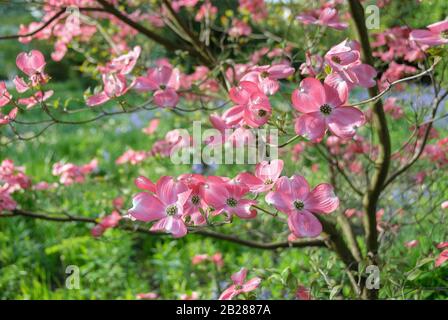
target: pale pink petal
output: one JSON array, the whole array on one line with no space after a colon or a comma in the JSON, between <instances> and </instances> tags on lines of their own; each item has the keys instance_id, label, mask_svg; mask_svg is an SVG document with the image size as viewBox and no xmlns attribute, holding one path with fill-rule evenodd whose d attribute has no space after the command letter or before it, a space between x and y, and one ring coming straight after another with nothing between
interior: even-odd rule
<instances>
[{"instance_id":1,"label":"pale pink petal","mask_svg":"<svg viewBox=\"0 0 448 320\"><path fill-rule=\"evenodd\" d=\"M223 291L219 298L219 300L230 300L237 295L238 292L235 289L235 285L231 285L230 287Z\"/></svg>"},{"instance_id":2,"label":"pale pink petal","mask_svg":"<svg viewBox=\"0 0 448 320\"><path fill-rule=\"evenodd\" d=\"M320 112L313 112L315 113L304 114L300 116L296 119L295 126L295 130L296 134L300 135L307 139L308 139L312 142L320 142L323 138L325 134L326 128L325 121Z\"/></svg>"},{"instance_id":3,"label":"pale pink petal","mask_svg":"<svg viewBox=\"0 0 448 320\"><path fill-rule=\"evenodd\" d=\"M283 169L284 164L283 160L277 159L273 159L270 163L266 161L260 162L262 163L257 164L255 171L256 176L260 178L260 179L264 181L269 180L276 181L280 176Z\"/></svg>"},{"instance_id":4,"label":"pale pink petal","mask_svg":"<svg viewBox=\"0 0 448 320\"><path fill-rule=\"evenodd\" d=\"M300 83L300 87L292 92L292 103L295 108L299 111L305 113L309 113L314 112L319 110L320 106L326 103L326 99L324 87L319 80L312 78L306 78Z\"/></svg>"},{"instance_id":5,"label":"pale pink petal","mask_svg":"<svg viewBox=\"0 0 448 320\"><path fill-rule=\"evenodd\" d=\"M149 191L155 193L156 191L156 187L154 183L149 179L143 176L140 176L134 180L135 184L139 189Z\"/></svg>"},{"instance_id":6,"label":"pale pink petal","mask_svg":"<svg viewBox=\"0 0 448 320\"><path fill-rule=\"evenodd\" d=\"M440 267L441 265L447 261L448 261L448 250L443 250L445 251L442 251L436 260L435 265L436 267Z\"/></svg>"},{"instance_id":7,"label":"pale pink petal","mask_svg":"<svg viewBox=\"0 0 448 320\"><path fill-rule=\"evenodd\" d=\"M241 268L240 270L232 275L231 278L235 285L243 285L244 282L246 278L248 270L245 268Z\"/></svg>"},{"instance_id":8,"label":"pale pink petal","mask_svg":"<svg viewBox=\"0 0 448 320\"><path fill-rule=\"evenodd\" d=\"M165 206L161 203L159 199L153 195L145 192L141 192L133 198L133 206L128 212L131 216L138 220L148 222L160 219L166 217L165 210Z\"/></svg>"},{"instance_id":9,"label":"pale pink petal","mask_svg":"<svg viewBox=\"0 0 448 320\"><path fill-rule=\"evenodd\" d=\"M261 278L257 277L256 277L249 280L245 283L243 285L241 291L246 293L251 291L256 290L261 282Z\"/></svg>"},{"instance_id":10,"label":"pale pink petal","mask_svg":"<svg viewBox=\"0 0 448 320\"><path fill-rule=\"evenodd\" d=\"M29 88L28 84L24 81L24 79L18 76L16 76L13 81L17 91L20 93L22 93L26 92Z\"/></svg>"},{"instance_id":11,"label":"pale pink petal","mask_svg":"<svg viewBox=\"0 0 448 320\"><path fill-rule=\"evenodd\" d=\"M181 181L175 181L172 177L168 176L162 176L156 184L156 192L157 196L160 200L160 201L166 205L171 205L177 202L178 198L178 194L184 192L188 190L187 186Z\"/></svg>"},{"instance_id":12,"label":"pale pink petal","mask_svg":"<svg viewBox=\"0 0 448 320\"><path fill-rule=\"evenodd\" d=\"M170 216L168 216L158 221L152 226L150 230L153 231L159 232L160 231L172 234L174 238L178 238L183 237L187 234L188 231L184 223L181 218Z\"/></svg>"},{"instance_id":13,"label":"pale pink petal","mask_svg":"<svg viewBox=\"0 0 448 320\"><path fill-rule=\"evenodd\" d=\"M176 106L179 101L179 97L177 93L174 89L170 88L167 88L163 90L157 90L154 94L154 98L153 96L154 102L155 104L160 107L166 107L171 108Z\"/></svg>"},{"instance_id":14,"label":"pale pink petal","mask_svg":"<svg viewBox=\"0 0 448 320\"><path fill-rule=\"evenodd\" d=\"M91 107L103 104L110 100L110 98L105 92L101 92L101 93L91 96L87 99L87 105Z\"/></svg>"},{"instance_id":15,"label":"pale pink petal","mask_svg":"<svg viewBox=\"0 0 448 320\"><path fill-rule=\"evenodd\" d=\"M324 183L318 185L311 191L309 195L305 201L305 208L310 211L316 213L330 213L337 209L339 205L339 201L338 197L334 193L334 189L330 184Z\"/></svg>"},{"instance_id":16,"label":"pale pink petal","mask_svg":"<svg viewBox=\"0 0 448 320\"><path fill-rule=\"evenodd\" d=\"M315 237L319 236L322 231L322 226L318 219L314 215L308 211L304 210L298 212L293 212L289 215L288 220L288 224L290 229L296 237Z\"/></svg>"},{"instance_id":17,"label":"pale pink petal","mask_svg":"<svg viewBox=\"0 0 448 320\"><path fill-rule=\"evenodd\" d=\"M344 139L352 138L356 133L356 128L362 126L365 122L365 117L362 111L354 107L340 107L333 109L331 114L328 118L328 126L332 133L337 136Z\"/></svg>"},{"instance_id":18,"label":"pale pink petal","mask_svg":"<svg viewBox=\"0 0 448 320\"><path fill-rule=\"evenodd\" d=\"M16 59L16 64L19 69L29 76L31 76L38 72L42 72L45 66L45 59L43 55L39 50L33 50L28 53L23 52L18 55Z\"/></svg>"}]
</instances>

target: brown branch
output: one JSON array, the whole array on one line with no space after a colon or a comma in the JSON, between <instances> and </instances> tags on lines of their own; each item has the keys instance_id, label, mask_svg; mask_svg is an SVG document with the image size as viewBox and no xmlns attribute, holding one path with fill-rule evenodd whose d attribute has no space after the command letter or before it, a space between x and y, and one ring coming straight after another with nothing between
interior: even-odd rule
<instances>
[{"instance_id":1,"label":"brown branch","mask_svg":"<svg viewBox=\"0 0 448 320\"><path fill-rule=\"evenodd\" d=\"M0 36L0 40L9 40L21 38L34 36L35 35L46 28L53 22L55 21L62 15L66 12L67 8L63 7L53 16L48 20L41 26L35 30L31 32L24 34L19 34L3 36ZM78 7L77 9L80 11L88 11L93 12L97 11L100 12L104 12L104 10L100 8Z\"/></svg>"},{"instance_id":2,"label":"brown branch","mask_svg":"<svg viewBox=\"0 0 448 320\"><path fill-rule=\"evenodd\" d=\"M390 136L386 117L381 99L377 99L372 109L373 125L379 140L378 156L375 162L375 170L370 183L363 199L363 205L365 213L363 217L363 223L366 236L366 246L370 263L374 265L378 265L378 238L376 214L378 201L388 174L390 165L391 145ZM374 65L374 61L373 57L367 29L365 23L365 18L364 9L359 0L349 0L351 14L356 26L365 62L370 65ZM369 93L370 97L375 97L380 93L377 85L369 89ZM374 299L378 296L377 290L366 290L366 297Z\"/></svg>"},{"instance_id":3,"label":"brown branch","mask_svg":"<svg viewBox=\"0 0 448 320\"><path fill-rule=\"evenodd\" d=\"M429 138L433 123L433 121L429 121L426 126L422 142L418 151L417 151L409 162L392 174L389 177L384 184L384 188L390 184L402 174L412 167L418 160L422 155ZM441 102L448 96L448 91L441 96L434 99L432 111L431 120L435 119L437 112ZM418 128L415 129L418 130Z\"/></svg>"},{"instance_id":4,"label":"brown branch","mask_svg":"<svg viewBox=\"0 0 448 320\"><path fill-rule=\"evenodd\" d=\"M149 38L165 47L168 50L172 51L180 49L184 50L187 49L177 44L172 43L165 38L161 36L140 24L134 21L128 17L123 13L117 9L106 0L97 0L97 2L101 4L105 11L113 15L120 20Z\"/></svg>"},{"instance_id":5,"label":"brown branch","mask_svg":"<svg viewBox=\"0 0 448 320\"><path fill-rule=\"evenodd\" d=\"M47 21L40 27L33 31L26 34L21 35L17 34L16 35L0 36L0 40L8 40L15 39L19 38L32 36L36 34L41 31L47 27L53 22L59 18L60 16L66 12L66 8L63 8L59 11L52 17Z\"/></svg>"},{"instance_id":6,"label":"brown branch","mask_svg":"<svg viewBox=\"0 0 448 320\"><path fill-rule=\"evenodd\" d=\"M359 102L347 105L348 106L358 106L374 102L381 98L382 97L394 87L395 85L413 80L418 79L428 74L432 73L437 65L441 60L440 58L436 58L431 66L431 67L418 74L400 79L392 82L388 84L387 88L382 91L376 95L368 99L360 101Z\"/></svg>"},{"instance_id":7,"label":"brown branch","mask_svg":"<svg viewBox=\"0 0 448 320\"><path fill-rule=\"evenodd\" d=\"M194 234L202 236L230 242L253 248L268 250L273 250L281 248L294 248L317 247L326 247L326 243L324 239L320 238L314 239L303 239L290 242L279 242L265 243L242 239L235 236L206 230L196 230L192 229L190 234ZM95 224L99 221L94 218L67 215L60 216L37 213L19 209L16 209L9 213L0 214L0 218L7 218L20 216L30 218L56 222L72 222L91 223ZM167 234L158 233L150 231L149 228L141 226L128 224L119 224L116 228L122 230L141 233L158 236L162 236Z\"/></svg>"}]
</instances>

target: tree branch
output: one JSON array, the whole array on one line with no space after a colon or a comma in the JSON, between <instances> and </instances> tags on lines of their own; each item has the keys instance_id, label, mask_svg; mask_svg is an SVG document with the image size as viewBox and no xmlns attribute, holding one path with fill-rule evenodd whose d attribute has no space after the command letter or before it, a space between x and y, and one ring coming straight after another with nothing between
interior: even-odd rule
<instances>
[{"instance_id":1,"label":"tree branch","mask_svg":"<svg viewBox=\"0 0 448 320\"><path fill-rule=\"evenodd\" d=\"M373 106L372 111L374 129L379 141L379 148L378 156L375 162L375 170L370 183L363 199L363 205L365 213L363 217L363 223L366 236L366 245L368 253L368 257L371 264L377 265L378 243L378 237L376 215L378 201L388 174L390 165L391 145L389 130L382 102L379 98ZM365 23L365 18L364 9L359 0L349 0L350 10L355 23L362 49L365 62L370 65L375 65L369 40L369 35ZM377 96L379 92L378 86L376 85L369 89L369 94L372 98ZM368 290L366 293L367 297L373 299L377 298L378 294L377 290Z\"/></svg>"},{"instance_id":2,"label":"tree branch","mask_svg":"<svg viewBox=\"0 0 448 320\"><path fill-rule=\"evenodd\" d=\"M140 24L134 21L117 9L106 0L97 0L97 2L101 4L105 11L113 15L120 20L136 30L143 34L147 37L164 46L168 50L173 51L179 49L187 49L177 44L172 43L165 38L160 36L156 33L147 28Z\"/></svg>"},{"instance_id":3,"label":"tree branch","mask_svg":"<svg viewBox=\"0 0 448 320\"><path fill-rule=\"evenodd\" d=\"M253 248L268 250L273 250L281 248L294 248L317 247L326 247L326 243L324 239L320 238L312 239L302 239L291 242L279 242L265 243L242 239L238 237L234 236L207 230L193 230L189 233L238 244ZM94 218L75 216L69 215L59 216L37 213L19 209L16 209L9 213L0 214L0 218L4 218L19 217L18 216L55 222L68 222L91 223L95 224L99 221ZM149 230L149 228L137 225L125 224L120 224L115 228L127 231L141 233L158 236L167 236L167 234L153 232Z\"/></svg>"}]
</instances>

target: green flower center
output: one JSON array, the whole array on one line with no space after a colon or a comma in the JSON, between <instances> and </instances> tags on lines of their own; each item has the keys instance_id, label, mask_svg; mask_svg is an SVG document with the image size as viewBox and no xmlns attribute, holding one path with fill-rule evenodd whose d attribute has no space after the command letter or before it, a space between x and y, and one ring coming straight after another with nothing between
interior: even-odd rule
<instances>
[{"instance_id":1,"label":"green flower center","mask_svg":"<svg viewBox=\"0 0 448 320\"><path fill-rule=\"evenodd\" d=\"M176 205L173 205L168 207L167 206L166 213L169 216L174 216L176 213L177 215L178 209Z\"/></svg>"},{"instance_id":2,"label":"green flower center","mask_svg":"<svg viewBox=\"0 0 448 320\"><path fill-rule=\"evenodd\" d=\"M260 76L263 78L267 78L269 75L270 74L266 71L262 71L264 72L261 72Z\"/></svg>"},{"instance_id":3,"label":"green flower center","mask_svg":"<svg viewBox=\"0 0 448 320\"><path fill-rule=\"evenodd\" d=\"M228 198L226 202L229 207L236 207L237 203L238 203L236 199L232 198Z\"/></svg>"},{"instance_id":4,"label":"green flower center","mask_svg":"<svg viewBox=\"0 0 448 320\"><path fill-rule=\"evenodd\" d=\"M441 32L441 37L445 39L448 39L448 30L445 30Z\"/></svg>"},{"instance_id":5,"label":"green flower center","mask_svg":"<svg viewBox=\"0 0 448 320\"><path fill-rule=\"evenodd\" d=\"M331 105L325 104L320 107L320 112L325 115L330 115L332 111L332 107L330 106Z\"/></svg>"},{"instance_id":6,"label":"green flower center","mask_svg":"<svg viewBox=\"0 0 448 320\"><path fill-rule=\"evenodd\" d=\"M161 90L165 90L166 89L166 85L161 85L159 86Z\"/></svg>"},{"instance_id":7,"label":"green flower center","mask_svg":"<svg viewBox=\"0 0 448 320\"><path fill-rule=\"evenodd\" d=\"M305 209L304 208L304 204L303 201L297 200L295 202L294 200L294 204L293 202L295 208L300 211L301 210Z\"/></svg>"},{"instance_id":8,"label":"green flower center","mask_svg":"<svg viewBox=\"0 0 448 320\"><path fill-rule=\"evenodd\" d=\"M242 285L235 285L235 290L241 290L243 288Z\"/></svg>"},{"instance_id":9,"label":"green flower center","mask_svg":"<svg viewBox=\"0 0 448 320\"><path fill-rule=\"evenodd\" d=\"M273 184L273 180L272 179L269 179L265 180L264 184L266 185L270 185Z\"/></svg>"},{"instance_id":10,"label":"green flower center","mask_svg":"<svg viewBox=\"0 0 448 320\"><path fill-rule=\"evenodd\" d=\"M200 201L200 197L197 195L193 195L191 200L194 205L198 205Z\"/></svg>"}]
</instances>

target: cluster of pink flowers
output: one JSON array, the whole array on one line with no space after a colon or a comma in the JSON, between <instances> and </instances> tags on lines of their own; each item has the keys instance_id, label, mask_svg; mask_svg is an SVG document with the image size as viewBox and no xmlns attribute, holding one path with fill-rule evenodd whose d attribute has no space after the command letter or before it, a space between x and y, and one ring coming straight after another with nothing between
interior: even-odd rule
<instances>
[{"instance_id":1,"label":"cluster of pink flowers","mask_svg":"<svg viewBox=\"0 0 448 320\"><path fill-rule=\"evenodd\" d=\"M1 162L0 167L0 213L4 210L13 210L16 208L17 204L11 196L11 194L19 190L31 188L31 181L29 177L24 173L24 168L22 167L15 166L13 161L9 159L6 159Z\"/></svg>"},{"instance_id":2,"label":"cluster of pink flowers","mask_svg":"<svg viewBox=\"0 0 448 320\"><path fill-rule=\"evenodd\" d=\"M221 253L219 251L211 256L210 256L206 254L201 254L195 255L192 259L192 263L193 265L197 265L206 262L211 262L217 266L218 268L222 268L224 265L224 261Z\"/></svg>"},{"instance_id":3,"label":"cluster of pink flowers","mask_svg":"<svg viewBox=\"0 0 448 320\"><path fill-rule=\"evenodd\" d=\"M333 6L337 3L331 2L326 2L321 8L309 11L299 14L296 18L297 20L305 25L309 25L309 24L332 28L338 30L343 30L347 28L348 24L344 22L340 22L340 21L337 9Z\"/></svg>"},{"instance_id":4,"label":"cluster of pink flowers","mask_svg":"<svg viewBox=\"0 0 448 320\"><path fill-rule=\"evenodd\" d=\"M137 165L145 160L150 157L158 156L163 158L168 157L175 151L181 148L186 148L190 147L191 143L191 139L188 138L181 135L180 130L175 129L166 133L164 138L155 142L149 151L137 151L130 149L126 151L116 160L116 164L120 165L128 163L132 165ZM145 129L150 129L150 127L144 129L147 134L149 132ZM150 131L155 130L153 127Z\"/></svg>"},{"instance_id":5,"label":"cluster of pink flowers","mask_svg":"<svg viewBox=\"0 0 448 320\"><path fill-rule=\"evenodd\" d=\"M218 8L212 4L209 0L205 0L205 1L200 7L195 17L195 21L199 22L205 20L213 20L218 12Z\"/></svg>"},{"instance_id":6,"label":"cluster of pink flowers","mask_svg":"<svg viewBox=\"0 0 448 320\"><path fill-rule=\"evenodd\" d=\"M224 112L222 116L214 115L210 115L210 120L214 128L222 132L226 129L241 129L241 131L246 131L244 127L257 128L267 123L272 113L272 108L268 96L274 94L279 90L280 86L279 80L286 78L294 73L294 69L287 64L278 64L270 66L255 66L246 68L243 76L241 77L237 86L231 88L229 94L232 101L235 105ZM244 136L244 132L239 132L236 136Z\"/></svg>"},{"instance_id":7,"label":"cluster of pink flowers","mask_svg":"<svg viewBox=\"0 0 448 320\"><path fill-rule=\"evenodd\" d=\"M432 144L427 144L425 147L423 152L423 156L425 157L435 164L440 167L446 166L448 163L448 138L443 138Z\"/></svg>"},{"instance_id":8,"label":"cluster of pink flowers","mask_svg":"<svg viewBox=\"0 0 448 320\"><path fill-rule=\"evenodd\" d=\"M54 164L52 170L52 174L59 177L60 183L66 186L71 185L75 183L85 183L86 175L92 172L97 169L98 163L97 159L93 159L90 163L83 165L79 166L72 163L66 163L58 162Z\"/></svg>"},{"instance_id":9,"label":"cluster of pink flowers","mask_svg":"<svg viewBox=\"0 0 448 320\"><path fill-rule=\"evenodd\" d=\"M216 92L220 89L217 81L213 79L208 79L209 68L202 66L197 66L192 74L184 74L179 69L174 67L165 59L160 59L155 62L155 67L148 68L146 75L138 77L135 82L134 89L140 92L153 92L153 101L155 105L164 108L173 108L178 104L183 91L187 91L196 83L200 90L206 92ZM184 93L185 98L193 99L197 96L193 93Z\"/></svg>"},{"instance_id":10,"label":"cluster of pink flowers","mask_svg":"<svg viewBox=\"0 0 448 320\"><path fill-rule=\"evenodd\" d=\"M152 231L160 231L170 233L175 237L182 237L186 235L189 227L206 224L210 218L224 213L228 220L235 215L242 219L251 219L256 218L258 201L246 198L251 193L269 192L266 196L266 202L273 205L276 209L288 215L288 224L291 231L296 237L317 237L323 228L315 215L332 213L338 207L339 201L334 194L332 186L328 184L321 184L311 190L306 180L302 176L280 177L283 166L281 159L269 163L265 161L257 165L255 175L243 173L232 179L225 177L211 176L207 177L196 174L185 174L176 179L167 176L161 177L155 185L149 179L141 177L136 180L137 187L143 191L136 195L133 199L133 206L128 212L131 217L144 222L155 222L151 228Z\"/></svg>"},{"instance_id":11,"label":"cluster of pink flowers","mask_svg":"<svg viewBox=\"0 0 448 320\"><path fill-rule=\"evenodd\" d=\"M243 12L248 12L250 15L251 19L256 22L259 22L268 17L268 11L264 0L239 0L239 10Z\"/></svg>"},{"instance_id":12,"label":"cluster of pink flowers","mask_svg":"<svg viewBox=\"0 0 448 320\"><path fill-rule=\"evenodd\" d=\"M419 45L413 41L409 41L409 37L412 30L407 27L401 26L391 28L379 33L375 34L375 41L372 42L372 47L376 49L373 53L374 56L378 57L385 62L391 62L397 59L402 59L408 62L412 62L424 58L424 53Z\"/></svg>"},{"instance_id":13,"label":"cluster of pink flowers","mask_svg":"<svg viewBox=\"0 0 448 320\"><path fill-rule=\"evenodd\" d=\"M81 42L88 42L97 30L95 25L87 23L80 19L80 14L78 13L68 11L54 19L60 9L59 6L62 8L71 6L74 8L81 6L89 5L89 1L69 0L60 0L56 1L51 1L53 5L47 5L43 7L44 11L44 16L42 17L40 22L33 22L26 26L24 25L20 25L19 35L23 35L19 39L20 42L27 43L34 39L41 40L47 40L51 38L55 38L54 46L54 50L51 56L54 61L60 61L65 56L69 43L75 38ZM51 19L54 20L46 27L31 36L27 35L39 29Z\"/></svg>"},{"instance_id":14,"label":"cluster of pink flowers","mask_svg":"<svg viewBox=\"0 0 448 320\"><path fill-rule=\"evenodd\" d=\"M104 232L108 229L116 227L119 223L119 222L122 218L122 217L119 210L123 208L124 201L122 198L118 197L113 200L114 211L113 209L112 213L101 218L99 222L91 229L91 233L93 237L99 237L104 234Z\"/></svg>"}]
</instances>

